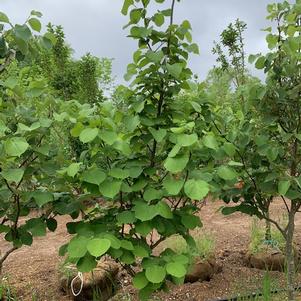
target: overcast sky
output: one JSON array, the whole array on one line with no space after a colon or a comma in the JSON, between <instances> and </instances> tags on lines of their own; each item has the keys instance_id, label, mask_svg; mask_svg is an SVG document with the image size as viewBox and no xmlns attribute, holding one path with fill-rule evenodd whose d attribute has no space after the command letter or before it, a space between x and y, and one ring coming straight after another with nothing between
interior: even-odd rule
<instances>
[{"instance_id":1,"label":"overcast sky","mask_svg":"<svg viewBox=\"0 0 301 301\"><path fill-rule=\"evenodd\" d=\"M67 40L74 50L76 58L90 51L94 56L114 58L113 72L119 82L121 81L126 69L126 65L131 62L132 53L136 48L135 42L126 37L127 31L122 29L123 25L127 23L127 17L122 16L120 12L123 0L5 0L0 0L0 10L4 12L15 22L22 22L33 8L43 13L43 23L51 23L64 26ZM215 64L215 58L211 52L213 41L217 39L222 30L231 22L238 18L246 22L248 26L245 36L246 50L248 54L266 51L265 33L260 30L271 25L265 18L266 14L266 5L272 2L268 0L183 0L176 6L175 22L180 22L185 19L189 19L192 25L194 41L200 46L201 56L192 56L191 61L191 66L194 72L204 79L208 70Z\"/></svg>"}]
</instances>

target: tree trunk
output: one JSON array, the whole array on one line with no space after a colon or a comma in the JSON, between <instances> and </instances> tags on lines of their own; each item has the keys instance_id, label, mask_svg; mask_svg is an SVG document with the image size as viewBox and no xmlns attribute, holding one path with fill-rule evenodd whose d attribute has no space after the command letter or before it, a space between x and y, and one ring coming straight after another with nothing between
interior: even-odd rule
<instances>
[{"instance_id":1,"label":"tree trunk","mask_svg":"<svg viewBox=\"0 0 301 301\"><path fill-rule=\"evenodd\" d=\"M271 223L270 221L266 219L265 235L265 239L266 241L270 241L272 240L271 229ZM269 220L270 216L270 206L272 198L268 200L266 200L266 215Z\"/></svg>"},{"instance_id":2,"label":"tree trunk","mask_svg":"<svg viewBox=\"0 0 301 301\"><path fill-rule=\"evenodd\" d=\"M271 241L272 237L271 232L271 225L270 221L266 220L265 231L265 240L267 241ZM267 216L269 219L269 212L267 212Z\"/></svg>"},{"instance_id":3,"label":"tree trunk","mask_svg":"<svg viewBox=\"0 0 301 301\"><path fill-rule=\"evenodd\" d=\"M287 275L287 291L288 301L295 301L295 290L294 286L295 278L295 262L293 245L293 241L295 226L295 215L296 213L292 210L289 214L289 218L287 231L285 239L286 239L286 253Z\"/></svg>"}]
</instances>

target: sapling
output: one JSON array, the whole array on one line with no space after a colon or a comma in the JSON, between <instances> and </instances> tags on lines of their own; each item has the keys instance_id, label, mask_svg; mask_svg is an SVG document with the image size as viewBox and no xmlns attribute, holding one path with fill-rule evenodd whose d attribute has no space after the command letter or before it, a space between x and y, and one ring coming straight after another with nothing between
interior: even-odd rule
<instances>
[{"instance_id":1,"label":"sapling","mask_svg":"<svg viewBox=\"0 0 301 301\"><path fill-rule=\"evenodd\" d=\"M239 203L238 207L224 208L224 213L230 213L236 211L240 211L263 218L276 226L283 236L286 244L285 252L287 267L287 295L289 301L295 300L295 277L296 269L293 243L295 228L295 218L300 209L301 204L300 161L300 131L301 127L300 108L301 95L300 80L300 48L300 30L301 1L297 1L293 5L285 1L281 3L268 5L269 19L276 21L276 32L274 33L272 27L265 29L268 33L266 40L270 51L267 55L251 56L250 60L255 62L256 68L263 69L266 74L266 85L257 83L248 87L249 93L248 101L250 105L250 115L254 114L243 127L244 133L237 134L235 148L236 158L240 158L242 166L235 168L239 175L246 178L248 182L243 191L233 190L228 190L228 196L232 194L232 199ZM283 203L287 214L287 222L285 226L280 225L278 221L266 213L266 196L278 196ZM253 156L248 156L248 150L252 150ZM228 137L233 136L233 131Z\"/></svg>"},{"instance_id":2,"label":"sapling","mask_svg":"<svg viewBox=\"0 0 301 301\"><path fill-rule=\"evenodd\" d=\"M184 90L190 90L193 84L190 80L192 73L187 64L189 53L198 53L198 46L191 41L191 24L185 20L178 26L174 21L175 0L167 1L161 0L156 3L168 2L170 7L157 10L153 15L149 15L150 0L125 0L122 13L131 17L126 27L130 29L130 37L138 42L139 47L133 56L133 62L127 66L126 80L133 80L129 89L123 89L115 106L116 101L105 101L97 106L80 108L80 114L73 113L62 120L74 122L72 132L74 136L87 145L91 159L88 163L80 161L61 170L61 176L67 175L71 168L74 181L80 183L84 192L102 198L103 205L93 210L93 214L88 214L86 220L68 224L68 232L75 235L70 242L61 248L61 254L68 254L68 260L76 264L80 272L90 271L96 267L98 259L107 254L119 262L134 276L133 285L140 290L140 299L147 299L152 292L165 287L165 280L169 279L176 283L184 282L189 260L188 256L180 256L169 249L156 257L154 249L167 238L177 234L183 236L190 246L195 245L189 231L201 225L199 217L195 215L203 198L209 193L213 179L208 171L211 167L207 162L212 160L211 137L206 130L208 125L207 116L208 105L192 97L183 99L176 97ZM136 273L135 266L141 261L140 272ZM200 153L207 157L201 159Z\"/></svg>"},{"instance_id":3,"label":"sapling","mask_svg":"<svg viewBox=\"0 0 301 301\"><path fill-rule=\"evenodd\" d=\"M37 34L41 29L41 24L39 20L41 13L33 10L26 22L21 25L13 25L5 14L0 11L0 74L1 78L0 85L0 233L4 234L4 239L10 243L10 248L0 256L0 272L6 259L16 250L24 245L31 245L34 237L46 234L46 228L54 231L57 223L53 217L53 212L47 205L54 201L54 195L52 191L51 169L49 165L54 162L49 140L53 120L52 115L55 105L55 100L51 95L43 78L37 76L33 78L30 74L31 70L28 65L36 50L46 47L51 47L53 38L50 34L41 35ZM31 209L38 209L45 208L39 217L30 217Z\"/></svg>"}]
</instances>

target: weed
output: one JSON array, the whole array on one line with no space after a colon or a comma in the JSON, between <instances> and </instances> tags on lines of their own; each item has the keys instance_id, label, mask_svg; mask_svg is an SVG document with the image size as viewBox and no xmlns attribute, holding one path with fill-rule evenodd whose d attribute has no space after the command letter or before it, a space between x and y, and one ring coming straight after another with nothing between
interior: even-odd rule
<instances>
[{"instance_id":1,"label":"weed","mask_svg":"<svg viewBox=\"0 0 301 301\"><path fill-rule=\"evenodd\" d=\"M272 228L271 233L271 238L273 238L269 241L265 241L265 228L259 223L258 219L254 218L252 223L251 230L251 240L249 246L249 251L253 254L254 254L258 253L267 248L267 246L270 246L274 248L279 250L284 251L285 245L285 241L281 233L277 230Z\"/></svg>"},{"instance_id":2,"label":"weed","mask_svg":"<svg viewBox=\"0 0 301 301\"><path fill-rule=\"evenodd\" d=\"M209 257L213 255L215 247L215 243L214 239L211 234L205 233L198 233L198 235L195 235L194 239L196 244L196 247L192 249L188 246L184 238L178 235L173 236L166 240L164 244L164 249L170 248L171 249L175 252L179 254L187 253L193 257L197 257L201 258L205 260L209 258Z\"/></svg>"},{"instance_id":3,"label":"weed","mask_svg":"<svg viewBox=\"0 0 301 301\"><path fill-rule=\"evenodd\" d=\"M13 301L18 301L16 294L12 287L10 285L7 277L3 277L1 280L0 287L0 300Z\"/></svg>"}]
</instances>

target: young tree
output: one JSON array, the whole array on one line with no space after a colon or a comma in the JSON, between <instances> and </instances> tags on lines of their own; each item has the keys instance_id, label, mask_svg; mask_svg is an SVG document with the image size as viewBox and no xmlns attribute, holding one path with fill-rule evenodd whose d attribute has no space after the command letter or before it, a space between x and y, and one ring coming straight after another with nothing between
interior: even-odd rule
<instances>
[{"instance_id":1,"label":"young tree","mask_svg":"<svg viewBox=\"0 0 301 301\"><path fill-rule=\"evenodd\" d=\"M36 11L32 11L26 23L13 25L5 14L0 11L0 55L1 59L0 64L1 73L0 90L0 232L5 234L4 239L11 243L11 248L0 256L0 273L4 262L12 252L24 245L31 245L34 237L46 234L46 228L52 231L57 227L50 204L55 200L54 187L51 177L51 165L54 165L52 159L55 154L54 148L49 138L53 121L53 112L55 108L56 102L49 92L44 78L37 74L33 77L27 75L31 72L29 65L36 52L37 47L51 47L54 37L50 34L34 36L33 31L40 32L41 24L39 20L41 14ZM33 218L29 216L31 208L41 208L45 208L41 216ZM21 217L24 222L20 222Z\"/></svg>"},{"instance_id":2,"label":"young tree","mask_svg":"<svg viewBox=\"0 0 301 301\"><path fill-rule=\"evenodd\" d=\"M212 50L213 54L217 54L217 61L222 65L218 68L222 71L229 73L233 79L233 82L236 88L237 88L245 83L246 69L246 62L245 58L246 56L244 46L244 41L243 34L247 27L246 23L237 19L234 24L230 23L226 29L220 34L221 40L219 44L215 42L215 46Z\"/></svg>"},{"instance_id":3,"label":"young tree","mask_svg":"<svg viewBox=\"0 0 301 301\"><path fill-rule=\"evenodd\" d=\"M300 109L300 97L301 93L300 86L300 26L301 2L297 0L294 5L286 2L268 5L269 19L277 22L276 34L272 32L272 28L268 28L267 40L270 51L266 56L251 56L251 60L256 60L255 66L260 69L264 69L267 77L266 85L256 84L249 87L248 103L250 104L250 112L254 117L250 118L243 128L243 133L236 134L236 140L233 132L225 134L226 139L232 143L235 139L233 152L235 160L240 161L242 167L237 167L236 171L242 179L249 179L243 189L235 189L227 190L227 194L240 204L235 207L223 209L226 214L236 211L240 211L250 214L254 214L274 224L282 234L286 242L287 282L288 300L294 300L295 268L296 270L293 242L294 237L295 217L301 206L300 173ZM271 217L267 215L266 207L271 200L266 196L277 196L281 198L287 211L288 222L284 227ZM252 150L254 155L249 158L247 150Z\"/></svg>"},{"instance_id":4,"label":"young tree","mask_svg":"<svg viewBox=\"0 0 301 301\"><path fill-rule=\"evenodd\" d=\"M74 120L73 135L87 145L90 158L89 162L77 162L63 169L60 173L73 176L74 181L80 183L85 192L103 199L103 206L94 208L85 220L68 224L69 233L75 234L71 241L61 249L61 254L68 253L68 260L76 264L79 270L83 272L92 270L103 255L108 254L124 265L134 276L133 283L140 291L140 299L147 299L152 292L165 286L166 278L178 283L183 281L187 271L188 257L184 255L179 256L169 249L156 257L153 250L168 237L177 234L182 235L190 246L194 247L194 242L188 231L202 225L199 218L193 214L198 211L200 202L210 191L213 178L209 172L214 167L208 164L212 157L216 145L210 133L206 132L209 105L194 97L183 99L177 95L184 89L189 90L193 85L190 80L192 73L187 66L187 60L190 52L198 54L198 46L191 41L191 26L188 20L177 26L174 22L174 12L176 1L172 0L170 8L158 10L152 17L148 15L150 1L144 0L139 1L125 0L122 12L130 15L130 36L138 41L139 49L133 54L134 62L128 65L126 79L130 79L135 76L130 89L121 89L117 95L118 107L114 106L114 102L108 101L93 107L86 106L77 112L70 112L63 121ZM133 268L141 258L140 272L134 272Z\"/></svg>"}]
</instances>

